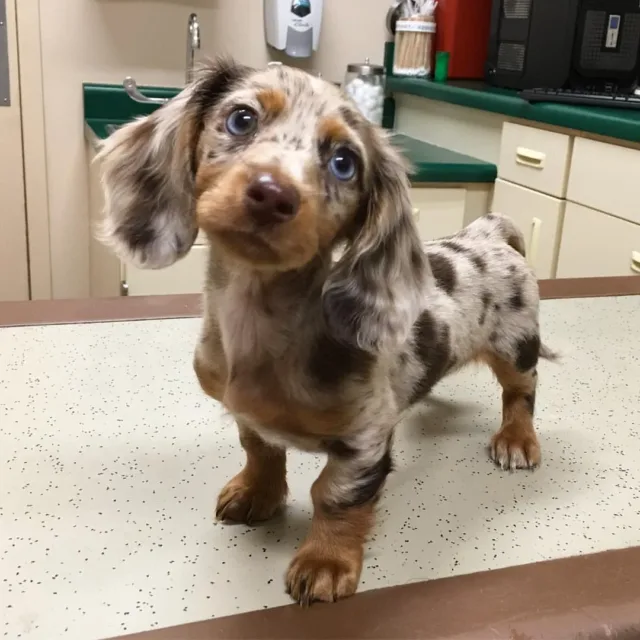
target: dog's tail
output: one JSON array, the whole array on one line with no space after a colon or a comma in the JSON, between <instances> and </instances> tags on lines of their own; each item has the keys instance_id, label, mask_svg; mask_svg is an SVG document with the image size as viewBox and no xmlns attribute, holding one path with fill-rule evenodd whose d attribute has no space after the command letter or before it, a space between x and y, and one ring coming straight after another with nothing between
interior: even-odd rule
<instances>
[{"instance_id":1,"label":"dog's tail","mask_svg":"<svg viewBox=\"0 0 640 640\"><path fill-rule=\"evenodd\" d=\"M539 357L546 360L553 362L558 362L561 358L560 353L551 349L547 346L541 342L539 353Z\"/></svg>"},{"instance_id":2,"label":"dog's tail","mask_svg":"<svg viewBox=\"0 0 640 640\"><path fill-rule=\"evenodd\" d=\"M523 234L515 224L512 219L504 215L500 215L500 228L503 237L507 244L510 246L524 257L526 257L525 239Z\"/></svg>"},{"instance_id":3,"label":"dog's tail","mask_svg":"<svg viewBox=\"0 0 640 640\"><path fill-rule=\"evenodd\" d=\"M499 236L511 247L524 257L526 257L525 241L524 236L512 220L512 219L505 215L497 213L489 213L473 221L467 228L469 234L479 233L480 235Z\"/></svg>"},{"instance_id":4,"label":"dog's tail","mask_svg":"<svg viewBox=\"0 0 640 640\"><path fill-rule=\"evenodd\" d=\"M493 222L506 243L524 257L526 257L525 239L523 234L515 224L512 219L505 215L495 213L497 214L488 214L494 217Z\"/></svg>"}]
</instances>

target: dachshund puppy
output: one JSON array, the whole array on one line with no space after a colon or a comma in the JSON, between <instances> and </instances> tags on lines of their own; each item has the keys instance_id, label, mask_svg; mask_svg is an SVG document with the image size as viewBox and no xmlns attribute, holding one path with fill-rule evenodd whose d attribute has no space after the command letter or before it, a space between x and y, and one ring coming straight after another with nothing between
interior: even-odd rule
<instances>
[{"instance_id":1,"label":"dachshund puppy","mask_svg":"<svg viewBox=\"0 0 640 640\"><path fill-rule=\"evenodd\" d=\"M537 281L525 262L523 238L509 218L486 214L455 236L423 246L413 221L407 167L382 130L369 124L339 89L318 78L285 66L256 71L219 59L173 100L150 115L122 127L106 140L100 153L106 206L104 237L124 259L144 268L164 268L188 253L200 228L209 239L210 253L204 292L204 326L195 354L195 370L203 390L235 416L246 461L244 468L221 490L217 506L218 519L248 523L269 519L286 500L286 447L327 454L327 463L311 489L314 512L309 535L296 553L286 575L286 589L297 602L332 601L355 593L362 568L364 544L374 522L374 509L391 466L392 433L406 409L423 398L442 377L473 361L486 361L502 386L503 420L490 445L490 457L503 469L532 468L540 463L540 449L533 424L537 358L548 355L539 338Z\"/></svg>"}]
</instances>

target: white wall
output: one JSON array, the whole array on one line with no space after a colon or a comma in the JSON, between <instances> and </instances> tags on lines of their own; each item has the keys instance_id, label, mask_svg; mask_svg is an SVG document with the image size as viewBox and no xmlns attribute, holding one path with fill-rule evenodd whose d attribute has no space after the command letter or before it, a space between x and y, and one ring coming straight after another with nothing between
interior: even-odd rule
<instances>
[{"instance_id":1,"label":"white wall","mask_svg":"<svg viewBox=\"0 0 640 640\"><path fill-rule=\"evenodd\" d=\"M133 75L140 84L180 86L184 79L187 16L193 10L200 16L203 55L226 53L251 66L264 66L272 57L264 42L262 0L63 0L31 0L39 3L47 181L51 251L52 294L54 298L87 297L89 290L88 170L83 128L82 82L120 83L126 75ZM324 20L319 50L311 64L329 80L341 81L346 63L361 61L366 57L381 63L385 36L384 19L390 0L325 0Z\"/></svg>"}]
</instances>

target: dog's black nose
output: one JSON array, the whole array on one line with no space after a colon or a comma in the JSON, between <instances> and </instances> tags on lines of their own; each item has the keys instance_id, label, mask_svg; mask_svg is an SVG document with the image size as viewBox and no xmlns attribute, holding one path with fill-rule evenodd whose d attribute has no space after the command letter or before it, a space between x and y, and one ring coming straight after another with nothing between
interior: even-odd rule
<instances>
[{"instance_id":1,"label":"dog's black nose","mask_svg":"<svg viewBox=\"0 0 640 640\"><path fill-rule=\"evenodd\" d=\"M284 222L292 218L297 214L300 203L300 197L298 192L293 186L282 184L270 173L265 172L258 175L252 180L247 189L245 198L248 211L255 221L261 224Z\"/></svg>"}]
</instances>

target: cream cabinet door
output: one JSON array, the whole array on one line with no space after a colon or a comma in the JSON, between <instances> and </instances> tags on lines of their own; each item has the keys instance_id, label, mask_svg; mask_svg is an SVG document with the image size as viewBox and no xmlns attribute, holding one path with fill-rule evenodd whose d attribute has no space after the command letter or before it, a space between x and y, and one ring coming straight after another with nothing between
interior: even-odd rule
<instances>
[{"instance_id":1,"label":"cream cabinet door","mask_svg":"<svg viewBox=\"0 0 640 640\"><path fill-rule=\"evenodd\" d=\"M8 67L9 82L0 82L0 273L0 300L29 300L29 285L26 216L23 164L21 111L19 90L15 6L14 0L9 0L5 2L6 16L0 8L0 57L4 56L3 36L6 35L8 58L8 65L0 63L0 73L4 73Z\"/></svg>"},{"instance_id":2,"label":"cream cabinet door","mask_svg":"<svg viewBox=\"0 0 640 640\"><path fill-rule=\"evenodd\" d=\"M558 254L564 214L565 201L498 179L495 184L494 197L492 207L493 212L505 214L513 220L525 237L528 262L535 271L539 279L555 278Z\"/></svg>"},{"instance_id":3,"label":"cream cabinet door","mask_svg":"<svg viewBox=\"0 0 640 640\"><path fill-rule=\"evenodd\" d=\"M498 173L499 177L511 182L557 197L565 197L572 141L568 135L507 122L503 128Z\"/></svg>"},{"instance_id":4,"label":"cream cabinet door","mask_svg":"<svg viewBox=\"0 0 640 640\"><path fill-rule=\"evenodd\" d=\"M209 246L195 245L187 255L170 267L157 270L143 270L127 265L123 265L123 280L126 284L128 296L181 294L202 292L208 255Z\"/></svg>"},{"instance_id":5,"label":"cream cabinet door","mask_svg":"<svg viewBox=\"0 0 640 640\"><path fill-rule=\"evenodd\" d=\"M426 187L422 188L414 188L410 191L413 208L413 212L421 239L427 241L436 239L451 235L461 230L464 224L466 190L462 188L435 188Z\"/></svg>"},{"instance_id":6,"label":"cream cabinet door","mask_svg":"<svg viewBox=\"0 0 640 640\"><path fill-rule=\"evenodd\" d=\"M557 273L558 278L612 276L634 275L640 268L640 226L572 202L567 202Z\"/></svg>"},{"instance_id":7,"label":"cream cabinet door","mask_svg":"<svg viewBox=\"0 0 640 640\"><path fill-rule=\"evenodd\" d=\"M581 138L575 140L567 197L570 201L614 215L640 225L640 204L638 198L638 181L640 177L640 150L625 148L617 145Z\"/></svg>"}]
</instances>

